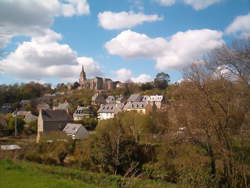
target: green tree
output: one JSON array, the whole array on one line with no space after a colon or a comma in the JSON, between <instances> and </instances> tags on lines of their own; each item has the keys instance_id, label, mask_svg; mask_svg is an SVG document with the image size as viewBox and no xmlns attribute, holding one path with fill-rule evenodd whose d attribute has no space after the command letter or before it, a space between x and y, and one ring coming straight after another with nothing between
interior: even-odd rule
<instances>
[{"instance_id":1,"label":"green tree","mask_svg":"<svg viewBox=\"0 0 250 188\"><path fill-rule=\"evenodd\" d=\"M167 73L161 72L157 74L155 79L154 80L154 86L159 89L162 89L163 90L167 88L170 81L170 77Z\"/></svg>"}]
</instances>

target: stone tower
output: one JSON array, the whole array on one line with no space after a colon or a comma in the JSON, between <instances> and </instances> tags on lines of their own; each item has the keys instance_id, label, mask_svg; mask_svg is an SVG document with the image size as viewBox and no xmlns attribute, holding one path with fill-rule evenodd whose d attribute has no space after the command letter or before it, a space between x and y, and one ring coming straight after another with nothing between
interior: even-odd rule
<instances>
[{"instance_id":1,"label":"stone tower","mask_svg":"<svg viewBox=\"0 0 250 188\"><path fill-rule=\"evenodd\" d=\"M85 73L83 65L82 66L82 70L80 74L79 83L81 87L84 87L86 84L87 79L86 78L86 73Z\"/></svg>"}]
</instances>

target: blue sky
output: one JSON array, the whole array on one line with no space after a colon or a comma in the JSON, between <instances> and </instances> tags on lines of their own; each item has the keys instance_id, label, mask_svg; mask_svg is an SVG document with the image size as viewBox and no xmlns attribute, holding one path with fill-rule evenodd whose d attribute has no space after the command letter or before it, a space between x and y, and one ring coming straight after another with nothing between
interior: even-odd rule
<instances>
[{"instance_id":1,"label":"blue sky","mask_svg":"<svg viewBox=\"0 0 250 188\"><path fill-rule=\"evenodd\" d=\"M135 82L143 82L152 80L158 72L162 71L170 74L172 83L182 78L181 70L185 67L196 61L211 50L235 39L250 36L250 0L119 0L66 0L62 1L58 0L0 0L0 47L5 56L0 60L0 84L9 84L17 82L37 81L55 84L59 82L73 82L77 80L83 64L89 77L102 76L123 81L130 79Z\"/></svg>"}]
</instances>

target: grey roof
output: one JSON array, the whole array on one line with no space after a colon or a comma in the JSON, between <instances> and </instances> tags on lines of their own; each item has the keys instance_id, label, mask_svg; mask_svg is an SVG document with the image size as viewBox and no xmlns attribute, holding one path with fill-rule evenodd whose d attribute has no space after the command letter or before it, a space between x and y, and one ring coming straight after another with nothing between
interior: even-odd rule
<instances>
[{"instance_id":1,"label":"grey roof","mask_svg":"<svg viewBox=\"0 0 250 188\"><path fill-rule=\"evenodd\" d=\"M48 109L51 107L49 105L45 103L40 103L42 104L38 104L37 107L37 108Z\"/></svg>"},{"instance_id":2,"label":"grey roof","mask_svg":"<svg viewBox=\"0 0 250 188\"><path fill-rule=\"evenodd\" d=\"M79 124L68 123L63 130L63 132L64 132L68 135L75 135L81 126L82 128L82 126L83 125Z\"/></svg>"},{"instance_id":3,"label":"grey roof","mask_svg":"<svg viewBox=\"0 0 250 188\"><path fill-rule=\"evenodd\" d=\"M163 95L153 95L147 96L149 95L144 95L142 101L144 101L149 102L147 101L155 102L159 102L163 101Z\"/></svg>"},{"instance_id":4,"label":"grey roof","mask_svg":"<svg viewBox=\"0 0 250 188\"><path fill-rule=\"evenodd\" d=\"M91 114L90 107L86 107L78 106L75 112L74 111L74 116L80 116L86 114Z\"/></svg>"},{"instance_id":5,"label":"grey roof","mask_svg":"<svg viewBox=\"0 0 250 188\"><path fill-rule=\"evenodd\" d=\"M1 145L0 149L1 147L1 150L17 150L22 148L18 145Z\"/></svg>"},{"instance_id":6,"label":"grey roof","mask_svg":"<svg viewBox=\"0 0 250 188\"><path fill-rule=\"evenodd\" d=\"M26 115L24 119L25 122L29 122L34 121L38 119L38 117L30 113L26 114Z\"/></svg>"},{"instance_id":7,"label":"grey roof","mask_svg":"<svg viewBox=\"0 0 250 188\"><path fill-rule=\"evenodd\" d=\"M104 100L105 102L105 98L101 95L97 93L96 94L92 96L92 101L100 100Z\"/></svg>"},{"instance_id":8,"label":"grey roof","mask_svg":"<svg viewBox=\"0 0 250 188\"><path fill-rule=\"evenodd\" d=\"M146 108L147 104L146 102L128 102L124 107L125 111L127 109L137 109Z\"/></svg>"},{"instance_id":9,"label":"grey roof","mask_svg":"<svg viewBox=\"0 0 250 188\"><path fill-rule=\"evenodd\" d=\"M114 113L118 112L122 110L123 106L121 103L121 105L111 104L104 104L103 106L102 104L98 111L98 113Z\"/></svg>"},{"instance_id":10,"label":"grey roof","mask_svg":"<svg viewBox=\"0 0 250 188\"><path fill-rule=\"evenodd\" d=\"M108 96L106 99L107 104L108 103L112 103L116 101L115 97L113 96Z\"/></svg>"},{"instance_id":11,"label":"grey roof","mask_svg":"<svg viewBox=\"0 0 250 188\"><path fill-rule=\"evenodd\" d=\"M140 102L142 100L142 96L139 94L132 94L128 99L127 101L130 102Z\"/></svg>"},{"instance_id":12,"label":"grey roof","mask_svg":"<svg viewBox=\"0 0 250 188\"><path fill-rule=\"evenodd\" d=\"M61 103L56 107L53 108L55 109L68 110L69 106L69 103L65 102L67 103Z\"/></svg>"},{"instance_id":13,"label":"grey roof","mask_svg":"<svg viewBox=\"0 0 250 188\"><path fill-rule=\"evenodd\" d=\"M28 114L32 112L30 111L17 111L17 116L26 116Z\"/></svg>"},{"instance_id":14,"label":"grey roof","mask_svg":"<svg viewBox=\"0 0 250 188\"><path fill-rule=\"evenodd\" d=\"M42 116L44 121L71 121L72 119L69 115L65 110L41 110Z\"/></svg>"},{"instance_id":15,"label":"grey roof","mask_svg":"<svg viewBox=\"0 0 250 188\"><path fill-rule=\"evenodd\" d=\"M20 103L22 105L30 104L32 102L29 100L21 100Z\"/></svg>"}]
</instances>

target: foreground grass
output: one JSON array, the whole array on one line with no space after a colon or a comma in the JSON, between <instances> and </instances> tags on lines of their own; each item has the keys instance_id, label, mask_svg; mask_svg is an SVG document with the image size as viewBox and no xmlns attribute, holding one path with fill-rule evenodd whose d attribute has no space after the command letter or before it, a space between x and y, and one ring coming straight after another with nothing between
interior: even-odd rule
<instances>
[{"instance_id":1,"label":"foreground grass","mask_svg":"<svg viewBox=\"0 0 250 188\"><path fill-rule=\"evenodd\" d=\"M0 187L17 188L38 188L42 187L51 188L72 188L70 187L79 188L77 187L85 188L115 188L119 187L134 188L178 188L181 187L176 185L160 182L156 182L148 180L135 179L129 178L125 178L118 176L113 176L105 174L96 173L74 169L68 168L51 166L28 162L20 161L12 161L7 159L0 161Z\"/></svg>"},{"instance_id":2,"label":"foreground grass","mask_svg":"<svg viewBox=\"0 0 250 188\"><path fill-rule=\"evenodd\" d=\"M34 171L31 169L22 168L21 166L15 164L10 161L5 160L0 162L0 187L17 188L40 188L44 187L49 188L80 188L96 188L96 186L88 184L86 184L78 180L69 180L61 178L55 175L47 174L38 171Z\"/></svg>"}]
</instances>

